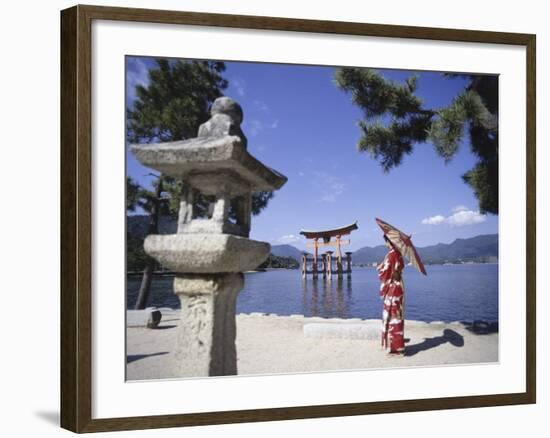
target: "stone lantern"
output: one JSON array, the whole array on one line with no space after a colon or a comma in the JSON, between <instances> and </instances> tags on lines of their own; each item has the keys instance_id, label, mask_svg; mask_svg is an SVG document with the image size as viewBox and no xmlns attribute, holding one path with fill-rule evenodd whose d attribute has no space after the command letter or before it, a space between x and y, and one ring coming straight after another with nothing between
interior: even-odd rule
<instances>
[{"instance_id":1,"label":"stone lantern","mask_svg":"<svg viewBox=\"0 0 550 438\"><path fill-rule=\"evenodd\" d=\"M237 295L244 285L243 271L254 269L268 258L270 251L270 244L249 239L251 220L251 197L254 192L277 190L285 184L287 178L266 166L247 152L247 140L240 128L243 117L241 106L227 96L215 100L211 109L211 118L200 126L197 138L182 141L142 145L132 145L131 150L142 164L181 181L182 189L179 212L177 234L165 235L149 235L144 242L145 252L175 273L174 290L181 302L181 318L178 328L174 373L174 377L195 376L230 375L237 373L235 340L236 334L235 310Z\"/></svg>"}]
</instances>

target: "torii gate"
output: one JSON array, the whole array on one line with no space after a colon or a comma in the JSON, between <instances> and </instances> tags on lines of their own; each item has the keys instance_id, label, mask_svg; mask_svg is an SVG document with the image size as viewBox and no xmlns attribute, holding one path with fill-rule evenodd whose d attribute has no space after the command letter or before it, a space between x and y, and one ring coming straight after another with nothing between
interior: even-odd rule
<instances>
[{"instance_id":1,"label":"torii gate","mask_svg":"<svg viewBox=\"0 0 550 438\"><path fill-rule=\"evenodd\" d=\"M312 269L308 271L307 267L308 257L305 253L302 257L302 275L304 278L311 273L313 277L317 277L319 271L318 266L319 256L318 251L319 247L326 246L336 246L337 274L339 278L345 273L349 276L351 275L351 252L345 252L347 265L344 272L342 265L342 257L341 246L349 244L351 240L342 240L342 236L350 235L352 231L358 229L357 220L354 223L343 227L326 230L315 231L301 230L300 234L305 236L308 239L312 239L313 243L306 246L314 248ZM322 269L323 277L332 278L332 255L333 251L327 251L322 257ZM331 240L334 236L335 240ZM320 238L323 241L319 242Z\"/></svg>"}]
</instances>

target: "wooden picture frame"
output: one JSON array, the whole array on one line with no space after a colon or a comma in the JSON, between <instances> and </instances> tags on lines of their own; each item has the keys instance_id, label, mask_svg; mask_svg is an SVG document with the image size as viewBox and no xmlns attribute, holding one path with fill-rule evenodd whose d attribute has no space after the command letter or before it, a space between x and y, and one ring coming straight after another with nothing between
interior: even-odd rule
<instances>
[{"instance_id":1,"label":"wooden picture frame","mask_svg":"<svg viewBox=\"0 0 550 438\"><path fill-rule=\"evenodd\" d=\"M448 409L536 403L536 254L535 231L536 212L535 101L536 81L535 73L536 35L525 34L358 23L202 13L86 6L77 6L61 11L61 426L75 432L91 432L280 420ZM340 404L165 415L93 419L92 414L92 275L91 271L92 223L92 157L91 152L92 130L92 99L91 82L92 60L92 24L93 20L139 22L332 34L524 46L526 50L526 159L527 163L526 260L526 391L521 393Z\"/></svg>"}]
</instances>

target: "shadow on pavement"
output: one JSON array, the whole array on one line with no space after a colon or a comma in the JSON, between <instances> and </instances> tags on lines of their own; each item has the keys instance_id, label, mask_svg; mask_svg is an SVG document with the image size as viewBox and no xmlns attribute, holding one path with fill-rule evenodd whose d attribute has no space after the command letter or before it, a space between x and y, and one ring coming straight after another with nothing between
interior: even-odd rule
<instances>
[{"instance_id":1,"label":"shadow on pavement","mask_svg":"<svg viewBox=\"0 0 550 438\"><path fill-rule=\"evenodd\" d=\"M464 339L462 335L453 330L449 329L445 329L442 335L437 337L429 338L425 338L423 342L414 345L406 346L404 356L412 356L420 352L435 348L441 345L448 343L456 347L464 347Z\"/></svg>"},{"instance_id":2,"label":"shadow on pavement","mask_svg":"<svg viewBox=\"0 0 550 438\"><path fill-rule=\"evenodd\" d=\"M145 354L131 355L127 355L127 364L135 361L143 359L149 357L163 355L168 354L168 352L157 352L159 353Z\"/></svg>"}]
</instances>

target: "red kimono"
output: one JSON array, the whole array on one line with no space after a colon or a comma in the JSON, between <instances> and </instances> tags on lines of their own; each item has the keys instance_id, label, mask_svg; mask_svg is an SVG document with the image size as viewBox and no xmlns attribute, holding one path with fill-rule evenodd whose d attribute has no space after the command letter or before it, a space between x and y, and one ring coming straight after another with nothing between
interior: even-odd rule
<instances>
[{"instance_id":1,"label":"red kimono","mask_svg":"<svg viewBox=\"0 0 550 438\"><path fill-rule=\"evenodd\" d=\"M380 295L383 301L382 332L381 346L391 353L404 353L405 348L404 341L403 297L404 292L400 274L395 280L394 273L399 272L399 275L404 267L403 258L399 252L392 247L385 257L383 262L377 266L378 275L381 282Z\"/></svg>"}]
</instances>

